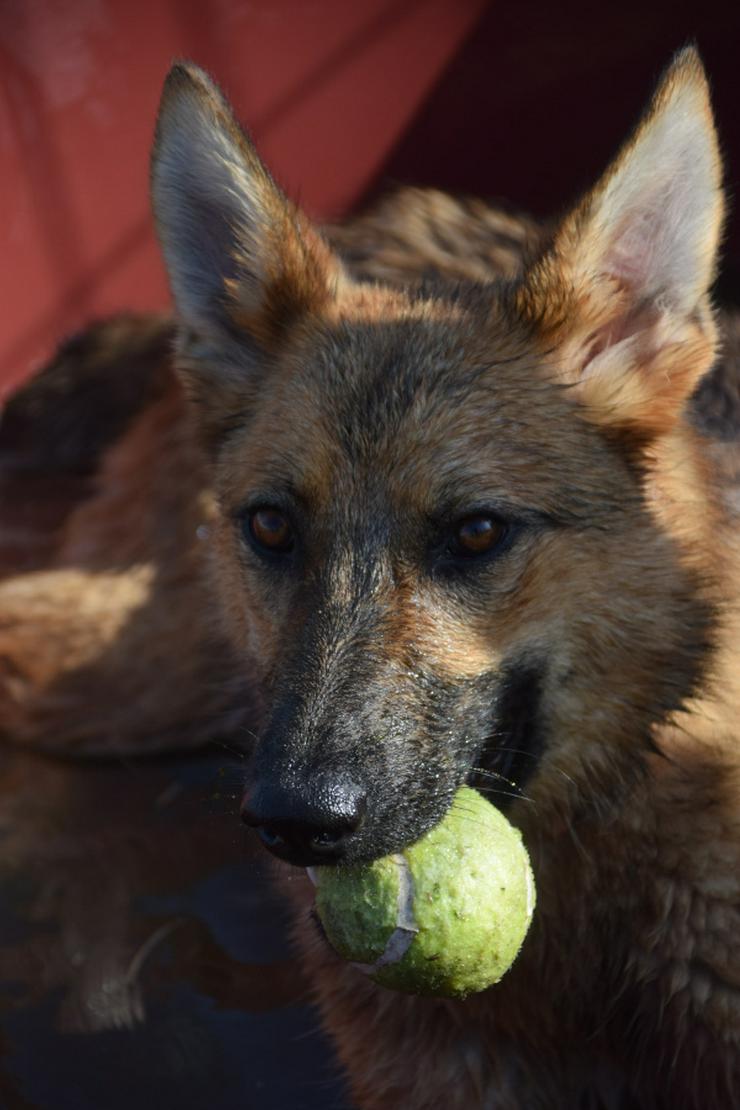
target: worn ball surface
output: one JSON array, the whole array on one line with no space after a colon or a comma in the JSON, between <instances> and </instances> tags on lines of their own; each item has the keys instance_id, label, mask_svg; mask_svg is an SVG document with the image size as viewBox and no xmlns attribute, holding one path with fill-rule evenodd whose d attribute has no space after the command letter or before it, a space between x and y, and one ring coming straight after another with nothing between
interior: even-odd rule
<instances>
[{"instance_id":1,"label":"worn ball surface","mask_svg":"<svg viewBox=\"0 0 740 1110\"><path fill-rule=\"evenodd\" d=\"M515 960L531 921L535 900L535 887L527 853L518 830L473 788L461 787L446 818L415 843L401 852L364 865L315 868L316 907L328 939L339 955L355 963L380 985L413 994L460 997L479 991L497 982Z\"/></svg>"}]
</instances>

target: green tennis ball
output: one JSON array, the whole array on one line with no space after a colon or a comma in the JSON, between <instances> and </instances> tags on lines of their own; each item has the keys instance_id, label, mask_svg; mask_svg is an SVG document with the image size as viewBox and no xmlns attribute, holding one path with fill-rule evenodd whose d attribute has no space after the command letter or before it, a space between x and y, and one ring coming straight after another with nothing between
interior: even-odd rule
<instances>
[{"instance_id":1,"label":"green tennis ball","mask_svg":"<svg viewBox=\"0 0 740 1110\"><path fill-rule=\"evenodd\" d=\"M535 885L528 857L519 833L501 813L472 788L460 788L446 817L412 846L369 864L314 868L312 875L316 884L316 907L328 940L342 957L355 963L378 984L407 993L461 998L495 984L514 962L529 927L535 903Z\"/></svg>"}]
</instances>

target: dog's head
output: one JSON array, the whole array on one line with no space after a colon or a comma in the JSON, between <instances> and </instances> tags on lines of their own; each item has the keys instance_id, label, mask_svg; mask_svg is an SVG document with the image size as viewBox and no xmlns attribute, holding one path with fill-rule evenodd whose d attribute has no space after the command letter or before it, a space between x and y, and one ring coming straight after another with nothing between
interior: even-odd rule
<instances>
[{"instance_id":1,"label":"dog's head","mask_svg":"<svg viewBox=\"0 0 740 1110\"><path fill-rule=\"evenodd\" d=\"M705 79L696 53L685 50L668 70L642 123L600 183L563 222L548 249L516 280L400 291L354 282L315 227L279 192L212 82L196 66L175 66L164 90L153 163L153 196L157 225L180 318L179 362L210 454L221 519L214 538L218 588L246 669L258 668L267 708L246 791L246 814L276 853L300 863L377 857L415 839L444 814L459 784L477 774L500 805L522 788L543 807L566 807L638 765L654 724L678 708L694 689L706 648L709 613L691 554L707 525L707 506L677 510L683 492L698 485L701 466L682 409L715 354L715 331L707 298L721 221L719 162Z\"/></svg>"}]
</instances>

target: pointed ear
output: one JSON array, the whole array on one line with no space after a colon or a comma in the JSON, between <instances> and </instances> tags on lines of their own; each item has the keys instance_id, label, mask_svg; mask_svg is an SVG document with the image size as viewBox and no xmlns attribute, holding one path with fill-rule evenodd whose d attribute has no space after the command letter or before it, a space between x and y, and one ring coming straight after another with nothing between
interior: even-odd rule
<instances>
[{"instance_id":1,"label":"pointed ear","mask_svg":"<svg viewBox=\"0 0 740 1110\"><path fill-rule=\"evenodd\" d=\"M559 373L572 384L594 420L651 436L670 426L713 359L717 340L707 292L713 279L722 221L721 165L704 70L695 48L688 48L678 54L664 76L641 123L598 185L562 223L551 249L530 272L521 293L521 306L545 333L547 344L556 350Z\"/></svg>"},{"instance_id":2,"label":"pointed ear","mask_svg":"<svg viewBox=\"0 0 740 1110\"><path fill-rule=\"evenodd\" d=\"M332 298L341 279L341 266L317 231L278 189L214 83L195 64L175 64L166 79L158 117L151 169L151 191L156 225L181 325L181 359L189 389L206 409L228 407L230 394L239 393L243 405L245 385L259 363L275 351L290 326L307 313L318 310Z\"/></svg>"}]
</instances>

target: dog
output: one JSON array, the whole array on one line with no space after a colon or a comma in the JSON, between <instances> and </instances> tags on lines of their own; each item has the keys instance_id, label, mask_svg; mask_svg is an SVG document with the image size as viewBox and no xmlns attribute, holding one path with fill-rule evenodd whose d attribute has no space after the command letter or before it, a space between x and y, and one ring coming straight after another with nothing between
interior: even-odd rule
<instances>
[{"instance_id":1,"label":"dog","mask_svg":"<svg viewBox=\"0 0 740 1110\"><path fill-rule=\"evenodd\" d=\"M695 49L677 54L637 128L599 182L565 218L548 228L476 202L408 189L345 227L319 231L278 189L214 83L193 64L175 65L164 86L152 162L152 202L179 322L119 320L70 343L48 374L8 407L13 489L35 472L24 432L51 413L68 480L54 552L27 540L24 568L1 588L4 730L13 740L84 753L200 743L208 732L257 726L242 813L270 851L295 911L295 938L358 1107L368 1110L728 1108L740 1102L740 850L738 454L737 326L725 320L725 361L718 364L719 328L710 300L723 214L720 161L705 75ZM297 867L366 861L403 848L441 820L463 781L479 787L521 829L536 875L539 904L522 952L501 983L462 1002L397 995L377 987L331 952L311 919L311 886ZM97 382L105 383L87 434L58 435L59 422ZM136 389L119 383L123 368L143 366Z\"/></svg>"}]
</instances>

